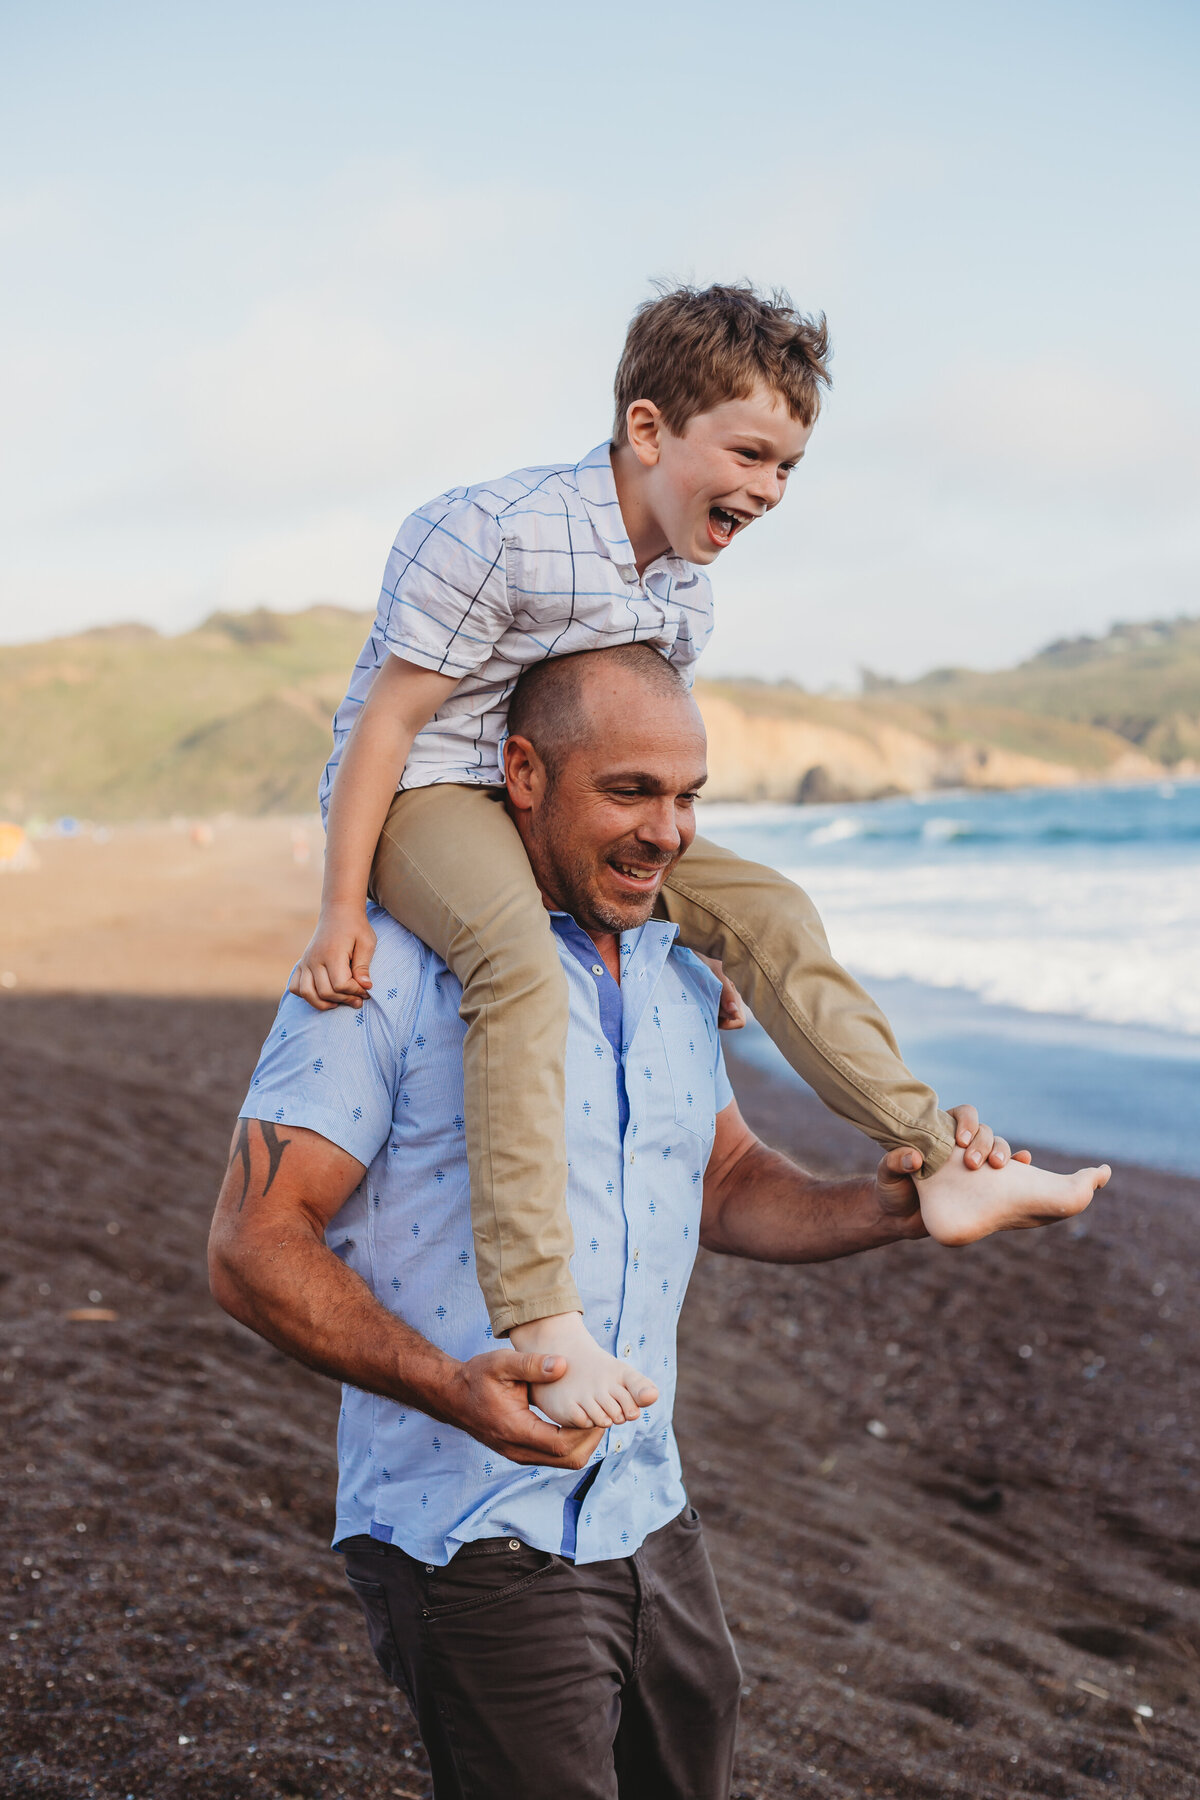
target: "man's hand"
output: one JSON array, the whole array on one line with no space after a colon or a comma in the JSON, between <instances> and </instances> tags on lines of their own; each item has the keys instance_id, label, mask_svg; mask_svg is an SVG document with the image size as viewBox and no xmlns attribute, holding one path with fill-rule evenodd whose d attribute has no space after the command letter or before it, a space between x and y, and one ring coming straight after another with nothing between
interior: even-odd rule
<instances>
[{"instance_id":1,"label":"man's hand","mask_svg":"<svg viewBox=\"0 0 1200 1800\"><path fill-rule=\"evenodd\" d=\"M318 1011L329 1010L340 1003L360 1008L372 985L369 970L377 939L362 908L323 908L315 933L288 981L289 991L300 996Z\"/></svg>"},{"instance_id":2,"label":"man's hand","mask_svg":"<svg viewBox=\"0 0 1200 1800\"><path fill-rule=\"evenodd\" d=\"M920 1213L919 1197L913 1175L921 1160L920 1153L912 1149L896 1149L887 1153L878 1163L876 1171L876 1193L881 1212L888 1218L898 1220L911 1220ZM913 1235L928 1235L923 1230Z\"/></svg>"},{"instance_id":3,"label":"man's hand","mask_svg":"<svg viewBox=\"0 0 1200 1800\"><path fill-rule=\"evenodd\" d=\"M460 1363L446 1391L439 1395L438 1415L509 1460L521 1464L543 1464L566 1469L583 1469L599 1444L604 1428L581 1429L551 1425L530 1410L530 1384L554 1383L567 1372L565 1357L519 1353L509 1345Z\"/></svg>"}]
</instances>

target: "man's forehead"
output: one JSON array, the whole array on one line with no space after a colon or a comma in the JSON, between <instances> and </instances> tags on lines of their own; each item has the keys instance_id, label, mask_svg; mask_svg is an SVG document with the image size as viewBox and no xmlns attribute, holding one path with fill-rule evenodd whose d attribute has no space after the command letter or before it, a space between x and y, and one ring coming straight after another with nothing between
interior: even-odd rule
<instances>
[{"instance_id":1,"label":"man's forehead","mask_svg":"<svg viewBox=\"0 0 1200 1800\"><path fill-rule=\"evenodd\" d=\"M688 692L668 692L646 683L623 684L615 694L598 681L585 694L585 706L573 757L587 763L589 775L607 782L621 773L655 778L660 788L694 785L694 778L705 776L706 734L698 708Z\"/></svg>"}]
</instances>

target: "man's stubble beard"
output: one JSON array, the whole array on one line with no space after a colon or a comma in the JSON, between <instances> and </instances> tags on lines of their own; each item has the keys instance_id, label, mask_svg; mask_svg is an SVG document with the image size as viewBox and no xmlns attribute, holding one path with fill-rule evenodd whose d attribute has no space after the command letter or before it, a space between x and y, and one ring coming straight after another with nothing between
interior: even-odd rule
<instances>
[{"instance_id":1,"label":"man's stubble beard","mask_svg":"<svg viewBox=\"0 0 1200 1800\"><path fill-rule=\"evenodd\" d=\"M540 813L530 820L535 845L561 906L585 929L619 933L643 926L652 915L659 891L643 900L633 897L624 905L608 901L595 887L596 864L573 848L568 813L552 787L547 791ZM632 859L645 863L653 859L643 845ZM670 868L676 859L672 858L665 866Z\"/></svg>"}]
</instances>

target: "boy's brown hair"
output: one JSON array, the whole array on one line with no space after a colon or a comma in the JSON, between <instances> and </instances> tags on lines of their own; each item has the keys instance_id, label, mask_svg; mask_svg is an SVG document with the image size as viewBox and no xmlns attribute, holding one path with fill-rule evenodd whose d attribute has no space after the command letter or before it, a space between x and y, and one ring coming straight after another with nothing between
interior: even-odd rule
<instances>
[{"instance_id":1,"label":"boy's brown hair","mask_svg":"<svg viewBox=\"0 0 1200 1800\"><path fill-rule=\"evenodd\" d=\"M614 383L616 407L613 441L618 446L626 442L627 409L635 399L653 400L672 434L681 435L690 418L729 400L746 398L760 381L782 397L793 419L810 426L820 412L820 387L828 387L830 347L824 314L811 318L799 312L782 289L764 297L749 282L698 289L687 285L665 291L638 308L631 322Z\"/></svg>"}]
</instances>

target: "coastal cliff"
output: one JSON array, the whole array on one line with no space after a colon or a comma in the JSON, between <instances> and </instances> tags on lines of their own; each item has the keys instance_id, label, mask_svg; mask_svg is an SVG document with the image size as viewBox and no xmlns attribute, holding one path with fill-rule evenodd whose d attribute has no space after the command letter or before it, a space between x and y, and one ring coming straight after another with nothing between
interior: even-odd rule
<instances>
[{"instance_id":1,"label":"coastal cliff","mask_svg":"<svg viewBox=\"0 0 1200 1800\"><path fill-rule=\"evenodd\" d=\"M941 713L848 700L834 701L785 689L755 691L749 684L697 684L697 696L709 735L709 781L705 792L709 799L790 802L852 801L940 788L1002 789L1033 786L1064 786L1087 780L1132 781L1152 779L1165 773L1163 764L1141 752L1116 733L1092 727L1057 724L1051 732L1028 729L1031 722L1003 714L951 720ZM1044 740L1044 750L1016 748L1010 741L1022 724L1026 735Z\"/></svg>"}]
</instances>

